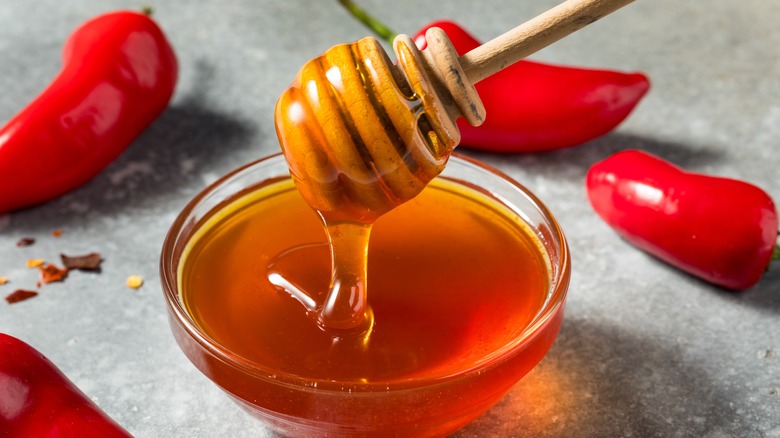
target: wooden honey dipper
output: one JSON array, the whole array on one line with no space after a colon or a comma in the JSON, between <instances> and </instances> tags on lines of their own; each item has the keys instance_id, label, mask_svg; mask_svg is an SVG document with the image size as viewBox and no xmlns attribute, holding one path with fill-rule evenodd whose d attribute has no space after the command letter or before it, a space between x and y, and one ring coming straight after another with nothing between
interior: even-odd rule
<instances>
[{"instance_id":1,"label":"wooden honey dipper","mask_svg":"<svg viewBox=\"0 0 780 438\"><path fill-rule=\"evenodd\" d=\"M459 143L460 135L455 120L462 116L475 127L484 121L485 111L473 84L633 1L629 0L569 0L460 57L442 30L434 27L426 32L427 50L420 52L408 35L398 35L393 44L398 63L394 65L375 38L368 37L354 43L335 46L303 66L294 83L278 100L275 115L277 132L293 178L304 199L314 208L331 219L367 223L417 194L442 171L453 148Z\"/></svg>"},{"instance_id":2,"label":"wooden honey dipper","mask_svg":"<svg viewBox=\"0 0 780 438\"><path fill-rule=\"evenodd\" d=\"M394 65L375 38L365 38L355 43L336 46L303 66L293 84L278 100L275 113L277 133L293 179L306 202L319 212L327 231L333 268L330 287L321 303L273 268L269 270L271 282L301 302L322 328L358 334L359 345L365 345L371 332L373 314L367 300L366 271L370 226L379 216L415 196L442 171L453 149L461 139L455 120L462 116L473 125L481 124L486 114L473 84L532 53L620 8L634 0L569 0L459 58L443 30L432 27L426 34L428 49L420 53L409 36L399 35L393 43L398 63Z\"/></svg>"}]
</instances>

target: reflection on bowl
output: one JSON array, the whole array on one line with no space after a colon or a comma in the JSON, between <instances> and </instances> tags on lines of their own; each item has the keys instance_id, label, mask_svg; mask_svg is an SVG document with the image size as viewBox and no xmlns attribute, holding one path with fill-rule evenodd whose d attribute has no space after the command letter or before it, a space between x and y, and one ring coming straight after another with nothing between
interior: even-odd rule
<instances>
[{"instance_id":1,"label":"reflection on bowl","mask_svg":"<svg viewBox=\"0 0 780 438\"><path fill-rule=\"evenodd\" d=\"M354 344L308 323L302 306L269 283L265 275L256 275L248 282L238 279L236 272L264 273L262 265L285 251L265 245L265 240L299 248L298 257L287 260L290 276L310 270L303 281L316 286L329 279L329 259L317 217L298 199L282 155L274 155L240 168L210 186L192 200L174 222L162 249L161 276L174 337L191 362L249 412L286 436L441 436L458 430L490 408L547 353L559 330L570 273L570 260L566 241L555 219L533 194L495 169L455 154L442 174L419 196L376 223L369 249L369 299L375 315L375 329ZM296 230L288 233L262 229L263 207L290 198L290 205L273 211L288 215ZM472 224L466 233L453 233L447 228L461 218ZM432 263L445 257L452 268L431 272ZM257 251L257 257L231 256L232 251ZM447 199L468 207L462 210L445 208ZM435 296L439 288L446 305ZM424 213L426 220L413 220Z\"/></svg>"}]
</instances>

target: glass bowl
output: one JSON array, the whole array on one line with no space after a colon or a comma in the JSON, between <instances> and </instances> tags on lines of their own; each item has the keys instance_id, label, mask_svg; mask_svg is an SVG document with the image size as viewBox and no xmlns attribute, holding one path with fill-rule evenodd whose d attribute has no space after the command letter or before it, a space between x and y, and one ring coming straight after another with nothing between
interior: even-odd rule
<instances>
[{"instance_id":1,"label":"glass bowl","mask_svg":"<svg viewBox=\"0 0 780 438\"><path fill-rule=\"evenodd\" d=\"M365 382L313 381L304 377L288 374L248 360L213 339L197 324L182 301L178 274L184 250L201 225L232 200L267 182L290 178L284 156L278 154L264 158L235 170L206 188L187 205L174 222L164 242L161 258L161 279L173 334L182 351L199 370L223 389L244 409L283 435L304 437L331 436L442 436L460 429L493 406L526 374L538 363L551 347L561 325L566 294L570 278L570 256L564 235L551 213L531 192L499 171L475 160L454 153L440 177L477 191L508 208L536 235L548 266L549 286L540 309L531 322L515 337L471 366L447 374L388 382Z\"/></svg>"}]
</instances>

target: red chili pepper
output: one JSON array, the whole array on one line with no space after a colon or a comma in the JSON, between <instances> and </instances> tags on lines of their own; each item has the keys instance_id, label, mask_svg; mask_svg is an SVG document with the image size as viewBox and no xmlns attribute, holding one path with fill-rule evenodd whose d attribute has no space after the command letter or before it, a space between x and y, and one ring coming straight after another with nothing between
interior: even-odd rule
<instances>
[{"instance_id":1,"label":"red chili pepper","mask_svg":"<svg viewBox=\"0 0 780 438\"><path fill-rule=\"evenodd\" d=\"M123 11L102 15L83 24L67 39L63 53L63 67L55 79L38 97L0 129L0 213L40 203L61 195L87 182L118 156L166 107L174 91L178 69L174 52L160 29L150 17L141 13Z\"/></svg>"},{"instance_id":2,"label":"red chili pepper","mask_svg":"<svg viewBox=\"0 0 780 438\"><path fill-rule=\"evenodd\" d=\"M638 247L678 268L712 283L733 290L747 289L757 283L773 259L780 258L780 247L776 246L778 235L778 217L775 205L769 195L759 188L744 181L689 172L650 154L635 150L627 150L615 154L591 167L586 178L587 193L594 210L624 238Z\"/></svg>"},{"instance_id":3,"label":"red chili pepper","mask_svg":"<svg viewBox=\"0 0 780 438\"><path fill-rule=\"evenodd\" d=\"M130 437L131 435L111 419L58 370L55 365L39 352L24 342L11 336L0 333L0 435L4 437L72 437L86 438L95 437Z\"/></svg>"},{"instance_id":4,"label":"red chili pepper","mask_svg":"<svg viewBox=\"0 0 780 438\"><path fill-rule=\"evenodd\" d=\"M648 79L643 73L626 73L608 70L576 68L522 60L498 73L479 82L475 86L486 110L486 120L481 126L475 127L462 120L457 122L462 136L461 145L496 152L539 152L576 146L605 134L613 129L629 115L651 86ZM431 27L438 27L445 31L459 54L462 55L482 44L456 23L449 21L437 21L420 30L413 38L421 49L425 47L424 33Z\"/></svg>"},{"instance_id":5,"label":"red chili pepper","mask_svg":"<svg viewBox=\"0 0 780 438\"><path fill-rule=\"evenodd\" d=\"M480 127L473 127L463 120L458 121L462 146L497 152L541 152L575 146L596 138L612 130L629 115L651 86L648 78L643 73L626 73L608 70L576 68L522 60L474 85L486 109L486 120ZM423 28L413 37L420 50L426 47L424 35L429 27L438 27L446 32L457 52L462 55L482 44L459 25L451 21L444 20L431 23ZM396 36L387 27L348 0L339 0L351 13L384 39L391 41Z\"/></svg>"}]
</instances>

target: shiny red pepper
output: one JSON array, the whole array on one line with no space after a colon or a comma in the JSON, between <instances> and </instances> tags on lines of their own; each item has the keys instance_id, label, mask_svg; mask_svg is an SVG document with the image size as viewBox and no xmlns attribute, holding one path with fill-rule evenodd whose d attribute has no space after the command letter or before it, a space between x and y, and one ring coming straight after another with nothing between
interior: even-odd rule
<instances>
[{"instance_id":1,"label":"shiny red pepper","mask_svg":"<svg viewBox=\"0 0 780 438\"><path fill-rule=\"evenodd\" d=\"M38 97L0 129L0 213L6 212L40 203L61 195L87 182L119 155L166 107L174 91L178 69L174 52L161 30L147 14L123 11L102 15L83 24L68 38L63 51L63 67L55 79Z\"/></svg>"},{"instance_id":2,"label":"shiny red pepper","mask_svg":"<svg viewBox=\"0 0 780 438\"><path fill-rule=\"evenodd\" d=\"M496 152L540 152L576 146L605 134L613 129L629 115L651 86L648 79L643 73L628 73L599 69L576 68L522 60L474 85L486 109L486 120L480 127L473 127L463 120L457 121L462 136L461 145ZM446 32L457 52L462 55L482 44L455 22L447 21L436 21L421 29L413 38L420 49L426 48L424 35L429 27L438 27Z\"/></svg>"},{"instance_id":3,"label":"shiny red pepper","mask_svg":"<svg viewBox=\"0 0 780 438\"><path fill-rule=\"evenodd\" d=\"M778 216L776 206L768 194L754 185L738 180L689 172L648 153L636 150L627 150L615 154L591 167L586 178L587 194L595 211L624 238L641 249L691 274L728 289L741 290L749 288L758 282L772 260L780 257L780 247L776 246L778 235Z\"/></svg>"},{"instance_id":4,"label":"shiny red pepper","mask_svg":"<svg viewBox=\"0 0 780 438\"><path fill-rule=\"evenodd\" d=\"M130 437L131 435L106 415L57 369L55 365L39 352L24 342L11 336L0 333L0 436L7 437L97 438Z\"/></svg>"},{"instance_id":5,"label":"shiny red pepper","mask_svg":"<svg viewBox=\"0 0 780 438\"><path fill-rule=\"evenodd\" d=\"M576 68L522 60L474 85L486 109L486 120L480 127L473 127L463 120L457 121L461 134L461 146L497 152L540 152L576 146L605 134L616 127L629 115L649 89L651 83L643 73L626 73L608 70ZM462 55L482 44L460 25L451 21L443 20L433 22L418 31L413 38L420 50L426 48L425 33L430 27L438 27L445 31L457 52ZM339 1L354 17L391 43L396 34L382 23L349 0Z\"/></svg>"}]
</instances>

